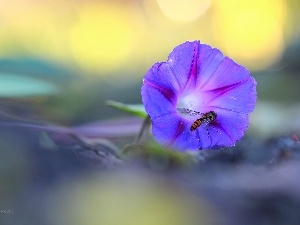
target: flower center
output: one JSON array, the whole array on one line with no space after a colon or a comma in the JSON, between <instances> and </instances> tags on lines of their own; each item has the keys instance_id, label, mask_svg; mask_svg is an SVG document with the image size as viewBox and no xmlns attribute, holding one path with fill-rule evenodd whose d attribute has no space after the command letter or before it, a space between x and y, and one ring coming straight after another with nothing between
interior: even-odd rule
<instances>
[{"instance_id":1,"label":"flower center","mask_svg":"<svg viewBox=\"0 0 300 225\"><path fill-rule=\"evenodd\" d=\"M191 92L187 93L183 93L183 94L179 96L177 103L177 108L186 109L197 112L202 113L206 113L210 111L207 104L209 99L209 97L207 93L203 92ZM195 116L191 116L191 114L186 111L185 113L179 112L180 115L189 120L194 120L195 118Z\"/></svg>"},{"instance_id":2,"label":"flower center","mask_svg":"<svg viewBox=\"0 0 300 225\"><path fill-rule=\"evenodd\" d=\"M179 99L177 104L177 108L187 108L193 110L195 110L198 104L197 98L194 97L196 96L187 96L183 97Z\"/></svg>"}]
</instances>

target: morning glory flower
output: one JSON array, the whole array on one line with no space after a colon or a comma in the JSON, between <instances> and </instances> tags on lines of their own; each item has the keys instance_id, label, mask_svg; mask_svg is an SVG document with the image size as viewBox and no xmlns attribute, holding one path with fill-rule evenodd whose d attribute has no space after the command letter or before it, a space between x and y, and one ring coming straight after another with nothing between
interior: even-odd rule
<instances>
[{"instance_id":1,"label":"morning glory flower","mask_svg":"<svg viewBox=\"0 0 300 225\"><path fill-rule=\"evenodd\" d=\"M217 49L205 44L200 44L200 40L191 42L186 42L176 47L170 54L166 62L159 62L153 65L148 71L144 78L141 91L143 103L146 111L150 117L152 122L152 132L156 140L162 144L178 150L195 150L234 146L236 142L243 136L249 124L249 114L253 111L256 100L256 82L247 69L225 56Z\"/></svg>"}]
</instances>

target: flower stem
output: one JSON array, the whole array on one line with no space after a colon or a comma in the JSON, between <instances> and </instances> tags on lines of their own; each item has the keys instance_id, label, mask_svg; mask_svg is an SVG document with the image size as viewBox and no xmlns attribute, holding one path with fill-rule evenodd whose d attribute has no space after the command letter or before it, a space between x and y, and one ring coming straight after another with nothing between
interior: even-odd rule
<instances>
[{"instance_id":1,"label":"flower stem","mask_svg":"<svg viewBox=\"0 0 300 225\"><path fill-rule=\"evenodd\" d=\"M149 128L151 124L151 120L149 116L147 116L144 121L142 125L141 129L138 135L133 144L141 144L141 143L143 139L143 137L147 136L148 134Z\"/></svg>"}]
</instances>

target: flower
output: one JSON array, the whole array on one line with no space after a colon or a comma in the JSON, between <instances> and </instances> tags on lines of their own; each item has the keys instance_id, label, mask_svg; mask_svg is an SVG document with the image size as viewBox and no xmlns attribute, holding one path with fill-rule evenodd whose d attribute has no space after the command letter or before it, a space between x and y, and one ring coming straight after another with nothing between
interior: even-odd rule
<instances>
[{"instance_id":1,"label":"flower","mask_svg":"<svg viewBox=\"0 0 300 225\"><path fill-rule=\"evenodd\" d=\"M148 71L144 78L141 91L143 103L146 111L152 120L152 132L156 140L162 144L178 150L194 150L234 146L237 140L242 137L249 124L249 113L253 111L256 100L256 82L247 69L225 56L217 49L205 44L200 44L200 40L191 42L186 42L176 47L169 55L167 62L159 62L153 65Z\"/></svg>"}]
</instances>

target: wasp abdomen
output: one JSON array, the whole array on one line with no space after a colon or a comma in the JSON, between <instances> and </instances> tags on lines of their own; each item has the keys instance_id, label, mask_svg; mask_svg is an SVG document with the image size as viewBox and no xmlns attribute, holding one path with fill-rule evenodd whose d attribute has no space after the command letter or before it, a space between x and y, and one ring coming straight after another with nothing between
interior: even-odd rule
<instances>
[{"instance_id":1,"label":"wasp abdomen","mask_svg":"<svg viewBox=\"0 0 300 225\"><path fill-rule=\"evenodd\" d=\"M198 119L191 125L190 130L193 131L197 129L203 122L203 120L204 119L200 118Z\"/></svg>"},{"instance_id":2,"label":"wasp abdomen","mask_svg":"<svg viewBox=\"0 0 300 225\"><path fill-rule=\"evenodd\" d=\"M201 118L199 118L191 125L190 130L193 131L195 130L204 123L209 123L215 120L217 116L217 115L214 111L210 111L210 112L203 114Z\"/></svg>"}]
</instances>

